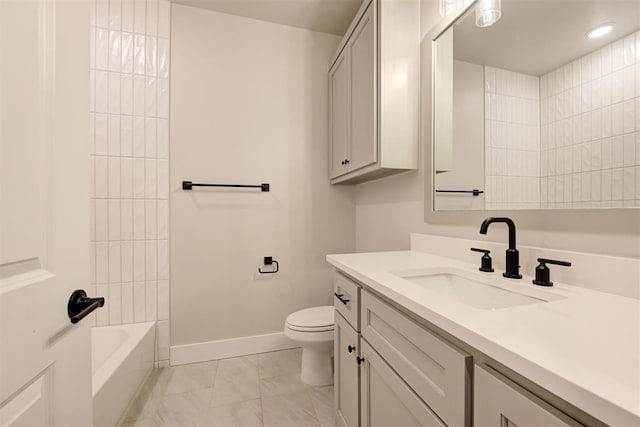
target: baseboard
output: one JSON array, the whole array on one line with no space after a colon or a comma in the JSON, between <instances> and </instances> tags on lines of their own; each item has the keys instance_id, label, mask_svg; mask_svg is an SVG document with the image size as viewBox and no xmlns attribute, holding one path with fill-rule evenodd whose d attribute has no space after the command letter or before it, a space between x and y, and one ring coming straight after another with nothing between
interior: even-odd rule
<instances>
[{"instance_id":1,"label":"baseboard","mask_svg":"<svg viewBox=\"0 0 640 427\"><path fill-rule=\"evenodd\" d=\"M228 339L190 344L173 346L170 347L170 365L173 366L241 356L274 351L289 349L298 347L298 345L285 336L283 332L269 334Z\"/></svg>"}]
</instances>

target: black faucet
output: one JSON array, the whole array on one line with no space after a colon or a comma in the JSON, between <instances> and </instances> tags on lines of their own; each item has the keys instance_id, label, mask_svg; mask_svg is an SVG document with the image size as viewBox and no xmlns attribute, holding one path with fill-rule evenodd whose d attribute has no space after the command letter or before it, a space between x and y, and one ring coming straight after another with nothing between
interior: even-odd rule
<instances>
[{"instance_id":1,"label":"black faucet","mask_svg":"<svg viewBox=\"0 0 640 427\"><path fill-rule=\"evenodd\" d=\"M504 217L487 217L482 223L480 229L480 234L486 235L489 225L495 222L502 222L507 224L509 232L509 247L506 251L506 270L503 274L503 277L519 279L523 277L519 272L519 253L516 247L516 230L515 223L510 218Z\"/></svg>"}]
</instances>

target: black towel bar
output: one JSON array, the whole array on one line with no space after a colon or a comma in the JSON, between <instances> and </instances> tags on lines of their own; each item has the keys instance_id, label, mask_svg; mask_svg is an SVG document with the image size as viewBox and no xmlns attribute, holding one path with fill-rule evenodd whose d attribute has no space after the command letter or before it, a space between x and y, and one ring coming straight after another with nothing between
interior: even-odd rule
<instances>
[{"instance_id":1,"label":"black towel bar","mask_svg":"<svg viewBox=\"0 0 640 427\"><path fill-rule=\"evenodd\" d=\"M192 188L197 186L202 187L223 187L246 188L260 188L262 192L270 192L270 184L264 183L257 185L228 184L216 184L194 183L191 181L182 181L182 190L192 190Z\"/></svg>"},{"instance_id":2,"label":"black towel bar","mask_svg":"<svg viewBox=\"0 0 640 427\"><path fill-rule=\"evenodd\" d=\"M484 193L484 191L476 189L470 190L437 190L436 188L435 192L438 193L468 193L474 195L472 196L477 196L483 193Z\"/></svg>"}]
</instances>

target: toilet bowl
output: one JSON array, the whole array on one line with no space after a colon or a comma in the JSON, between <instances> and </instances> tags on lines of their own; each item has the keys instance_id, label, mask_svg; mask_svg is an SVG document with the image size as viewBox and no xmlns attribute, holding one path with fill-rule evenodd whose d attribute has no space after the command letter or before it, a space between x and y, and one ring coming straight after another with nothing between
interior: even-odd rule
<instances>
[{"instance_id":1,"label":"toilet bowl","mask_svg":"<svg viewBox=\"0 0 640 427\"><path fill-rule=\"evenodd\" d=\"M302 356L301 379L305 384L318 386L333 384L333 372L331 358L334 336L334 306L320 306L301 310L290 314L285 321L284 334L303 348Z\"/></svg>"}]
</instances>

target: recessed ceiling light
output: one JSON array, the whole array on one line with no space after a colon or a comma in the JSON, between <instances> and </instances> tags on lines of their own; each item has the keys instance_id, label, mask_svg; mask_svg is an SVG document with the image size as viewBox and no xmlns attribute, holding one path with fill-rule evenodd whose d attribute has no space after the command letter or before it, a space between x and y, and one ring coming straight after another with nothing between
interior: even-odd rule
<instances>
[{"instance_id":1,"label":"recessed ceiling light","mask_svg":"<svg viewBox=\"0 0 640 427\"><path fill-rule=\"evenodd\" d=\"M601 37L609 33L613 29L614 23L606 23L595 28L588 33L588 38L593 39Z\"/></svg>"}]
</instances>

